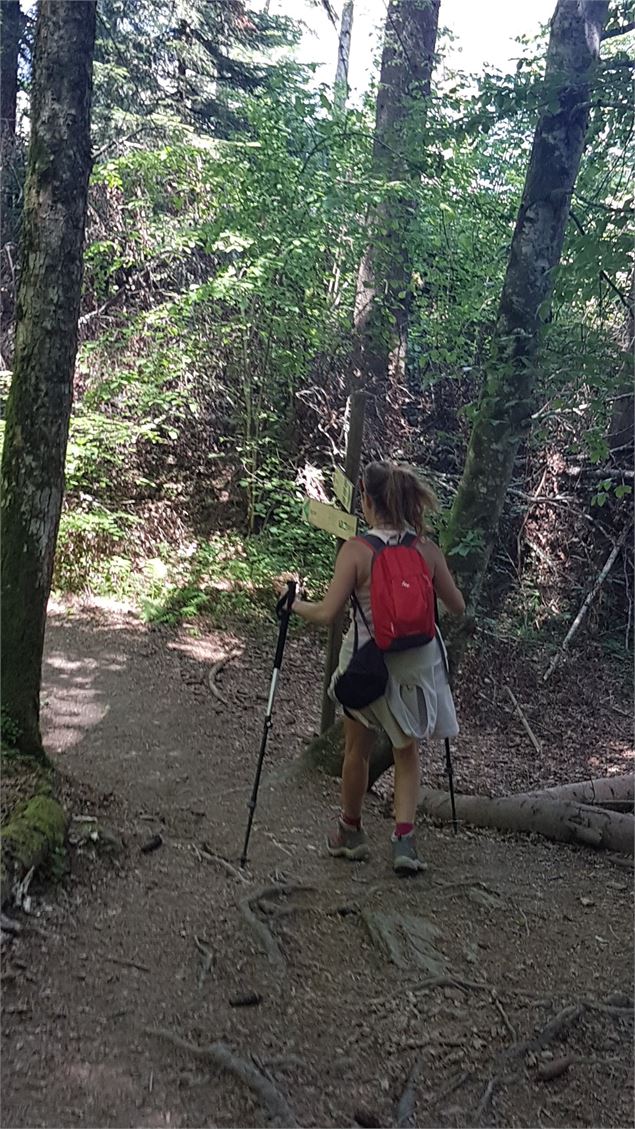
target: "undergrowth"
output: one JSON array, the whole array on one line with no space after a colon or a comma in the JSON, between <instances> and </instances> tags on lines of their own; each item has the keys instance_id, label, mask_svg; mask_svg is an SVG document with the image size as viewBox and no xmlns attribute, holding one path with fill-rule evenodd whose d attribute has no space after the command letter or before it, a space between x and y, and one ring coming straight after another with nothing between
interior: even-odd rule
<instances>
[{"instance_id":1,"label":"undergrowth","mask_svg":"<svg viewBox=\"0 0 635 1129\"><path fill-rule=\"evenodd\" d=\"M135 557L127 552L124 537L113 538L112 544L118 551L104 555L104 541L96 535L93 541L88 530L79 531L70 524L65 528L57 564L56 590L59 594L80 593L129 601L137 606L146 622L172 626L204 615L216 627L231 621L261 619L269 616L275 599L276 584L288 576L297 576L313 597L324 592L332 571L335 545L329 535L305 525L281 526L266 529L261 534L248 536L235 532L220 532L191 545L178 548L164 544L157 546L157 557Z\"/></svg>"}]
</instances>

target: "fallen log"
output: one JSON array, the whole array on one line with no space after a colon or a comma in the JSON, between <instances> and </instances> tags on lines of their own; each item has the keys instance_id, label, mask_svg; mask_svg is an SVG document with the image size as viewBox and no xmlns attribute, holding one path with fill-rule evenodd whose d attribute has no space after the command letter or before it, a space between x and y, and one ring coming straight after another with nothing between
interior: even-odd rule
<instances>
[{"instance_id":1,"label":"fallen log","mask_svg":"<svg viewBox=\"0 0 635 1129\"><path fill-rule=\"evenodd\" d=\"M340 719L323 734L308 743L302 755L302 762L305 767L323 772L331 776L340 777L342 768L344 745L343 723ZM393 763L392 749L388 740L384 735L377 733L369 765L369 789Z\"/></svg>"},{"instance_id":2,"label":"fallen log","mask_svg":"<svg viewBox=\"0 0 635 1129\"><path fill-rule=\"evenodd\" d=\"M455 799L458 819L475 826L518 832L534 832L553 840L593 846L632 856L634 852L635 819L632 815L609 811L599 808L567 801L554 800L542 794L496 798L458 794ZM431 817L446 822L451 820L450 794L425 787L420 794L419 810Z\"/></svg>"},{"instance_id":3,"label":"fallen log","mask_svg":"<svg viewBox=\"0 0 635 1129\"><path fill-rule=\"evenodd\" d=\"M539 796L557 801L566 801L620 811L632 808L635 800L635 773L588 780L577 783L569 783L530 793L514 794L516 799Z\"/></svg>"}]
</instances>

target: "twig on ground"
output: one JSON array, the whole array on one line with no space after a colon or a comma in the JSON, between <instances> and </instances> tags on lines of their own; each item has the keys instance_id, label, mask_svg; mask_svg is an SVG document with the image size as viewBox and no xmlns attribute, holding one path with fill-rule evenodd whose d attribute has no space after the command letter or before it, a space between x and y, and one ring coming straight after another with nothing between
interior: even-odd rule
<instances>
[{"instance_id":1,"label":"twig on ground","mask_svg":"<svg viewBox=\"0 0 635 1129\"><path fill-rule=\"evenodd\" d=\"M511 1036L516 1041L517 1039L517 1034L507 1015L507 1014L500 1000L497 996L493 995L493 1001L503 1020L504 1024Z\"/></svg>"},{"instance_id":2,"label":"twig on ground","mask_svg":"<svg viewBox=\"0 0 635 1129\"><path fill-rule=\"evenodd\" d=\"M200 966L198 976L198 987L201 988L205 979L215 964L215 955L209 946L197 936L194 934L194 942L203 959Z\"/></svg>"},{"instance_id":3,"label":"twig on ground","mask_svg":"<svg viewBox=\"0 0 635 1129\"><path fill-rule=\"evenodd\" d=\"M232 1074L246 1085L258 1096L274 1123L284 1129L297 1129L298 1123L290 1105L278 1087L249 1061L238 1056L223 1042L217 1042L201 1047L184 1039L165 1028L146 1028L146 1033L154 1037L163 1038L179 1049L196 1057L210 1060L220 1068Z\"/></svg>"},{"instance_id":4,"label":"twig on ground","mask_svg":"<svg viewBox=\"0 0 635 1129\"><path fill-rule=\"evenodd\" d=\"M434 1109L443 1101L457 1090L468 1081L471 1076L471 1072L462 1072L451 1082L433 1099L429 1108Z\"/></svg>"},{"instance_id":5,"label":"twig on ground","mask_svg":"<svg viewBox=\"0 0 635 1129\"><path fill-rule=\"evenodd\" d=\"M224 706L228 706L228 701L222 694L218 688L215 681L223 668L233 659L239 656L235 653L230 653L213 664L208 673L208 683L210 691L215 698Z\"/></svg>"},{"instance_id":6,"label":"twig on ground","mask_svg":"<svg viewBox=\"0 0 635 1129\"><path fill-rule=\"evenodd\" d=\"M457 987L469 990L482 990L492 992L492 986L484 982L470 981L462 978L449 975L442 975L427 978L426 980L420 981L415 993L417 994L434 987Z\"/></svg>"},{"instance_id":7,"label":"twig on ground","mask_svg":"<svg viewBox=\"0 0 635 1129\"><path fill-rule=\"evenodd\" d=\"M202 858L217 865L227 873L244 884L249 881L244 874L229 862L223 858L212 853L208 848L206 844L200 847L194 843L195 852Z\"/></svg>"},{"instance_id":8,"label":"twig on ground","mask_svg":"<svg viewBox=\"0 0 635 1129\"><path fill-rule=\"evenodd\" d=\"M475 1120L480 1121L488 1109L491 1104L494 1092L499 1083L498 1076L492 1076L489 1080L482 1095L481 1100L475 1114Z\"/></svg>"},{"instance_id":9,"label":"twig on ground","mask_svg":"<svg viewBox=\"0 0 635 1129\"><path fill-rule=\"evenodd\" d=\"M633 1021L635 1017L632 1000L629 1005L614 1004L585 1000L584 1003L588 1009L600 1012L616 1018Z\"/></svg>"},{"instance_id":10,"label":"twig on ground","mask_svg":"<svg viewBox=\"0 0 635 1129\"><path fill-rule=\"evenodd\" d=\"M147 965L131 960L110 955L105 955L105 961L126 967L131 967L143 972L149 973L151 970Z\"/></svg>"},{"instance_id":11,"label":"twig on ground","mask_svg":"<svg viewBox=\"0 0 635 1129\"><path fill-rule=\"evenodd\" d=\"M532 729L531 728L524 712L510 687L506 684L505 688L524 728L527 735L536 753L541 757L542 753L541 746Z\"/></svg>"}]
</instances>

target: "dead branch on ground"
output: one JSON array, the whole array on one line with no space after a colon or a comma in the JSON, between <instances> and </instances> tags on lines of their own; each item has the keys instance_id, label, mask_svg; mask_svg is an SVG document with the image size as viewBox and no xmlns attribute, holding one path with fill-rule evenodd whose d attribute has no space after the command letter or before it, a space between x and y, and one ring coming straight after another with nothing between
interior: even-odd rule
<instances>
[{"instance_id":1,"label":"dead branch on ground","mask_svg":"<svg viewBox=\"0 0 635 1129\"><path fill-rule=\"evenodd\" d=\"M505 688L517 713L525 731L534 749L539 756L542 754L541 746L532 729L528 721L524 712L510 687L506 686Z\"/></svg>"},{"instance_id":2,"label":"dead branch on ground","mask_svg":"<svg viewBox=\"0 0 635 1129\"><path fill-rule=\"evenodd\" d=\"M635 820L633 815L566 801L557 801L540 793L528 793L515 796L495 798L457 794L456 809L459 820L472 825L516 832L534 832L557 841L571 842L618 852L633 856ZM448 822L451 817L450 797L447 793L424 787L420 797L420 810L433 818Z\"/></svg>"},{"instance_id":3,"label":"dead branch on ground","mask_svg":"<svg viewBox=\"0 0 635 1129\"><path fill-rule=\"evenodd\" d=\"M596 595L612 568L625 542L631 527L629 523L626 523L618 540L615 544L582 604L562 643L561 647L554 657L543 677L543 681L547 682L567 652L571 641L577 632L587 613Z\"/></svg>"}]
</instances>

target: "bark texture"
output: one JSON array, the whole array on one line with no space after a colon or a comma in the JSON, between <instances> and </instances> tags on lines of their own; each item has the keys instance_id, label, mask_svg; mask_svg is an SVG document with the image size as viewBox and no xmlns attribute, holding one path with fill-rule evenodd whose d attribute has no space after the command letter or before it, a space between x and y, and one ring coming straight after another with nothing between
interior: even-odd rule
<instances>
[{"instance_id":1,"label":"bark texture","mask_svg":"<svg viewBox=\"0 0 635 1129\"><path fill-rule=\"evenodd\" d=\"M369 242L359 269L354 315L355 337L354 368L357 378L374 396L375 417L390 428L395 416L400 417L399 392L404 385L410 303L412 263L410 258L409 221L414 207L411 186L419 175L417 168L424 146L425 102L429 95L438 26L439 0L390 0L388 5L377 102L372 168L373 177L392 184L391 197L374 209L368 218Z\"/></svg>"},{"instance_id":2,"label":"bark texture","mask_svg":"<svg viewBox=\"0 0 635 1129\"><path fill-rule=\"evenodd\" d=\"M18 77L18 55L20 32L20 11L19 0L3 0L0 4L0 128L2 140L14 138L16 130L16 116Z\"/></svg>"},{"instance_id":3,"label":"bark texture","mask_svg":"<svg viewBox=\"0 0 635 1129\"><path fill-rule=\"evenodd\" d=\"M554 840L607 849L632 856L634 852L634 835L635 821L633 816L573 802L553 799L546 792L493 799L481 796L456 795L456 808L458 820L475 826L520 832L534 832ZM447 793L430 789L421 789L420 810L433 818L449 822L451 818L450 798Z\"/></svg>"},{"instance_id":4,"label":"bark texture","mask_svg":"<svg viewBox=\"0 0 635 1129\"><path fill-rule=\"evenodd\" d=\"M354 9L354 0L346 0L343 6L339 33L337 65L334 86L334 103L336 110L345 110L348 94L348 78Z\"/></svg>"},{"instance_id":5,"label":"bark texture","mask_svg":"<svg viewBox=\"0 0 635 1129\"><path fill-rule=\"evenodd\" d=\"M632 810L635 797L635 777L632 773L618 776L601 778L555 786L536 793L525 793L516 795L515 799L541 796L545 799L561 800L580 803L584 805L597 806L611 810Z\"/></svg>"},{"instance_id":6,"label":"bark texture","mask_svg":"<svg viewBox=\"0 0 635 1129\"><path fill-rule=\"evenodd\" d=\"M559 264L571 200L586 136L592 78L599 56L600 42L609 7L605 0L558 0L551 27L544 83L546 105L537 124L501 298L490 365L469 444L464 471L444 538L444 550L452 555L452 564L471 611L475 608L491 553L520 440L529 428L534 405L537 353L553 290L555 270Z\"/></svg>"},{"instance_id":7,"label":"bark texture","mask_svg":"<svg viewBox=\"0 0 635 1129\"><path fill-rule=\"evenodd\" d=\"M63 492L64 467L71 402L82 272L82 248L90 163L90 103L96 3L92 0L41 0L37 22L30 140L21 244L22 269L17 298L15 354L13 379L8 401L2 469L1 550L2 658L2 705L21 730L18 745L23 752L43 756L39 726L40 677L46 614Z\"/></svg>"}]
</instances>

